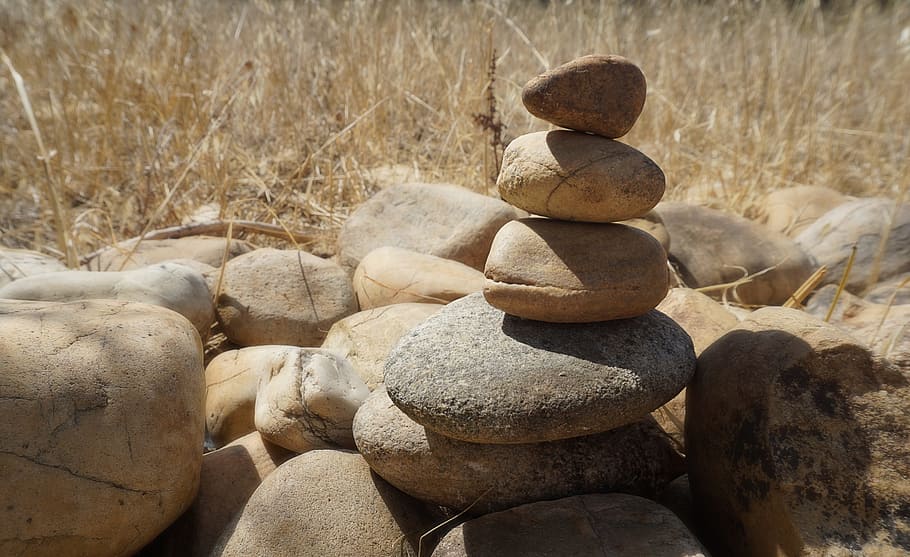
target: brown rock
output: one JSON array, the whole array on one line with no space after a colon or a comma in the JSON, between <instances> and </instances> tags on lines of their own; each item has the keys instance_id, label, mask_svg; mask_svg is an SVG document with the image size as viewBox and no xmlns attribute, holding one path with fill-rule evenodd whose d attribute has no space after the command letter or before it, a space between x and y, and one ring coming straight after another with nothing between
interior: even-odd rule
<instances>
[{"instance_id":1,"label":"brown rock","mask_svg":"<svg viewBox=\"0 0 910 557\"><path fill-rule=\"evenodd\" d=\"M579 323L629 318L644 314L655 307L666 294L669 282L666 253L653 237L635 228L617 224L575 223L537 218L529 218L511 222L504 226L496 236L486 265L484 295L490 304L512 315L541 321Z\"/></svg>"},{"instance_id":2,"label":"brown rock","mask_svg":"<svg viewBox=\"0 0 910 557\"><path fill-rule=\"evenodd\" d=\"M462 511L470 506L470 514L476 515L505 509L519 504L585 493L615 491L653 496L672 479L683 472L683 462L664 435L650 418L599 434L543 443L519 444L474 444L439 435L411 420L392 403L384 389L380 387L368 398L355 417L354 431L358 449L373 469L387 481L416 498Z\"/></svg>"},{"instance_id":3,"label":"brown rock","mask_svg":"<svg viewBox=\"0 0 910 557\"><path fill-rule=\"evenodd\" d=\"M274 557L307 555L322 556L396 557L417 555L418 538L439 520L439 515L427 506L403 494L372 473L360 455L341 451L320 450L309 452L288 461L267 477L250 498L233 524L228 527L212 553L221 557L264 555Z\"/></svg>"},{"instance_id":4,"label":"brown rock","mask_svg":"<svg viewBox=\"0 0 910 557\"><path fill-rule=\"evenodd\" d=\"M1 300L0 305L0 451L0 555L121 556L135 553L173 522L191 504L199 484L203 437L203 395L202 347L197 333L186 319L160 307L130 302L99 300L60 304Z\"/></svg>"},{"instance_id":5,"label":"brown rock","mask_svg":"<svg viewBox=\"0 0 910 557\"><path fill-rule=\"evenodd\" d=\"M557 126L598 134L610 138L617 138L624 135L631 129L641 112L646 98L646 80L640 69L628 59L615 55L587 55L552 69L530 80L522 89L522 101L530 113Z\"/></svg>"},{"instance_id":6,"label":"brown rock","mask_svg":"<svg viewBox=\"0 0 910 557\"><path fill-rule=\"evenodd\" d=\"M332 326L321 348L332 350L348 360L361 378L371 390L383 382L383 369L391 350L402 336L441 308L442 304L422 303L407 303L390 305L359 312L337 322Z\"/></svg>"},{"instance_id":7,"label":"brown rock","mask_svg":"<svg viewBox=\"0 0 910 557\"><path fill-rule=\"evenodd\" d=\"M669 257L676 265L685 284L692 288L730 284L749 275L754 275L750 281L727 289L719 288L709 293L719 299L725 292L728 298L745 304L762 305L783 304L815 270L814 262L793 240L746 219L709 208L679 203L661 203L657 209L673 241Z\"/></svg>"},{"instance_id":8,"label":"brown rock","mask_svg":"<svg viewBox=\"0 0 910 557\"><path fill-rule=\"evenodd\" d=\"M686 432L690 483L707 543L714 553L725 555L896 555L910 552L910 519L906 513L910 496L910 444L910 378L836 328L795 309L762 308L701 353L695 378L688 390Z\"/></svg>"},{"instance_id":9,"label":"brown rock","mask_svg":"<svg viewBox=\"0 0 910 557\"><path fill-rule=\"evenodd\" d=\"M459 262L400 248L385 246L371 251L356 268L353 279L353 284L361 310L401 303L425 303L444 304L474 292L482 291L484 283L483 273Z\"/></svg>"},{"instance_id":10,"label":"brown rock","mask_svg":"<svg viewBox=\"0 0 910 557\"><path fill-rule=\"evenodd\" d=\"M229 247L225 238L201 236L196 236L177 239L144 240L130 257L130 253L135 243L134 239L119 243L101 252L85 265L89 270L100 271L117 271L138 268L175 259L192 259L214 267L221 267L224 257L225 248L228 248L227 258L230 259L253 250L250 244L241 240L231 240Z\"/></svg>"},{"instance_id":11,"label":"brown rock","mask_svg":"<svg viewBox=\"0 0 910 557\"><path fill-rule=\"evenodd\" d=\"M505 222L527 215L499 200L451 184L427 184L411 183L385 188L357 208L344 224L338 239L338 262L352 274L362 258L377 247L394 246L461 262L476 269L482 269L495 233Z\"/></svg>"},{"instance_id":12,"label":"brown rock","mask_svg":"<svg viewBox=\"0 0 910 557\"><path fill-rule=\"evenodd\" d=\"M796 237L816 220L830 210L852 199L833 189L821 186L797 186L793 187L775 190L767 195L760 210L759 221L772 230L785 234L790 237Z\"/></svg>"},{"instance_id":13,"label":"brown rock","mask_svg":"<svg viewBox=\"0 0 910 557\"><path fill-rule=\"evenodd\" d=\"M671 239L667 230L659 214L656 211L652 210L640 217L619 221L618 224L622 224L636 228L649 234L659 241L665 252L669 253Z\"/></svg>"},{"instance_id":14,"label":"brown rock","mask_svg":"<svg viewBox=\"0 0 910 557\"><path fill-rule=\"evenodd\" d=\"M686 527L671 511L652 501L636 496L616 493L583 495L528 504L474 519L457 526L442 539L434 552L434 557L554 557L577 556L629 557L705 557L707 553L700 543Z\"/></svg>"},{"instance_id":15,"label":"brown rock","mask_svg":"<svg viewBox=\"0 0 910 557\"><path fill-rule=\"evenodd\" d=\"M259 249L231 260L226 267L217 306L218 317L225 334L231 341L244 346L270 344L301 346L319 346L333 323L357 311L357 302L347 274L337 264L302 251L268 249Z\"/></svg>"},{"instance_id":16,"label":"brown rock","mask_svg":"<svg viewBox=\"0 0 910 557\"><path fill-rule=\"evenodd\" d=\"M563 220L594 222L614 222L643 216L659 202L665 190L665 177L660 168L649 158L635 149L620 142L580 132L559 130L526 134L513 140L504 151L501 171L497 180L498 191L503 200L531 213Z\"/></svg>"}]
</instances>

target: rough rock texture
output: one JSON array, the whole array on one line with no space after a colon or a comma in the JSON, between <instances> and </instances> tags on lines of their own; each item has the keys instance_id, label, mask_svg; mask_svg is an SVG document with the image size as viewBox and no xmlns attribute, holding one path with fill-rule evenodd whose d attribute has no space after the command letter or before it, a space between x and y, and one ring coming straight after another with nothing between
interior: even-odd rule
<instances>
[{"instance_id":1,"label":"rough rock texture","mask_svg":"<svg viewBox=\"0 0 910 557\"><path fill-rule=\"evenodd\" d=\"M356 372L371 390L383 382L385 364L392 349L402 336L440 309L444 305L428 303L406 303L381 307L359 312L336 322L331 328L322 345L323 349L329 349L348 360Z\"/></svg>"},{"instance_id":2,"label":"rough rock texture","mask_svg":"<svg viewBox=\"0 0 910 557\"><path fill-rule=\"evenodd\" d=\"M98 272L71 270L26 277L0 288L0 298L56 302L67 302L91 299L107 299L140 302L164 307L181 314L193 324L202 339L207 339L215 317L209 290L202 274L184 265L173 263L162 263L143 268L120 272Z\"/></svg>"},{"instance_id":3,"label":"rough rock texture","mask_svg":"<svg viewBox=\"0 0 910 557\"><path fill-rule=\"evenodd\" d=\"M197 333L183 317L159 307L122 301L96 300L66 304L0 300L0 471L0 555L128 556L140 549L173 522L190 505L198 487L202 457L204 388L201 344Z\"/></svg>"},{"instance_id":4,"label":"rough rock texture","mask_svg":"<svg viewBox=\"0 0 910 557\"><path fill-rule=\"evenodd\" d=\"M557 126L594 133L610 138L617 138L626 134L632 127L643 109L646 97L646 80L640 69L628 59L615 55L587 55L552 69L530 80L522 89L522 102L530 113Z\"/></svg>"},{"instance_id":5,"label":"rough rock texture","mask_svg":"<svg viewBox=\"0 0 910 557\"><path fill-rule=\"evenodd\" d=\"M27 276L51 272L66 271L66 266L57 259L35 251L0 247L0 287L20 278Z\"/></svg>"},{"instance_id":6,"label":"rough rock texture","mask_svg":"<svg viewBox=\"0 0 910 557\"><path fill-rule=\"evenodd\" d=\"M650 418L603 433L544 443L500 445L468 443L439 435L411 420L392 403L384 389L381 387L372 393L355 417L354 432L358 449L370 465L378 474L401 490L419 499L461 511L472 505L470 513L475 515L500 510L524 503L585 493L615 491L654 496L672 479L683 472L682 459Z\"/></svg>"},{"instance_id":7,"label":"rough rock texture","mask_svg":"<svg viewBox=\"0 0 910 557\"><path fill-rule=\"evenodd\" d=\"M188 258L215 267L220 267L223 263L225 248L228 247L228 260L253 250L250 244L241 240L231 240L229 247L225 238L201 236L178 238L180 239L143 240L130 258L129 254L135 244L132 240L119 243L101 252L85 266L91 271L117 271L142 267L171 260Z\"/></svg>"},{"instance_id":8,"label":"rough rock texture","mask_svg":"<svg viewBox=\"0 0 910 557\"><path fill-rule=\"evenodd\" d=\"M643 216L659 202L665 190L665 176L656 163L634 148L620 142L579 132L557 130L531 133L519 137L512 141L504 151L502 165L497 184L502 199L533 214L565 220L592 222L612 222Z\"/></svg>"},{"instance_id":9,"label":"rough rock texture","mask_svg":"<svg viewBox=\"0 0 910 557\"><path fill-rule=\"evenodd\" d=\"M258 346L223 352L211 360L205 370L206 386L205 414L206 418L206 429L215 447L221 447L255 430L254 413L256 395L258 388L258 378L257 373L261 368L270 366L270 356L276 347L270 346Z\"/></svg>"},{"instance_id":10,"label":"rough rock texture","mask_svg":"<svg viewBox=\"0 0 910 557\"><path fill-rule=\"evenodd\" d=\"M198 494L190 508L160 536L137 557L192 557L209 555L223 531L232 521L264 478L275 470L277 466L296 455L291 452L263 440L257 431L242 437L222 448L204 455L202 463L201 480Z\"/></svg>"},{"instance_id":11,"label":"rough rock texture","mask_svg":"<svg viewBox=\"0 0 910 557\"><path fill-rule=\"evenodd\" d=\"M385 246L372 251L358 264L353 277L353 285L361 310L401 303L428 303L443 304L483 289L484 280L483 273L459 262L400 248Z\"/></svg>"},{"instance_id":12,"label":"rough rock texture","mask_svg":"<svg viewBox=\"0 0 910 557\"><path fill-rule=\"evenodd\" d=\"M643 315L655 307L667 293L669 279L666 253L654 237L633 227L617 224L581 223L539 218L528 218L509 222L496 234L485 268L486 279L483 294L489 304L515 316L549 322L580 323L621 319Z\"/></svg>"},{"instance_id":13,"label":"rough rock texture","mask_svg":"<svg viewBox=\"0 0 910 557\"><path fill-rule=\"evenodd\" d=\"M864 297L868 301L883 304L910 304L910 273L905 273L878 284L869 290Z\"/></svg>"},{"instance_id":14,"label":"rough rock texture","mask_svg":"<svg viewBox=\"0 0 910 557\"><path fill-rule=\"evenodd\" d=\"M555 557L578 556L619 557L703 557L708 554L697 539L671 511L650 500L626 494L590 494L524 505L471 520L456 527L441 540L433 557Z\"/></svg>"},{"instance_id":15,"label":"rough rock texture","mask_svg":"<svg viewBox=\"0 0 910 557\"><path fill-rule=\"evenodd\" d=\"M673 288L656 308L678 323L692 339L697 356L713 342L739 323L739 319L722 305L704 294L688 288ZM667 403L652 413L658 424L680 444L684 443L683 424L685 420L685 409L686 391L684 388L680 393Z\"/></svg>"},{"instance_id":16,"label":"rough rock texture","mask_svg":"<svg viewBox=\"0 0 910 557\"><path fill-rule=\"evenodd\" d=\"M840 282L853 247L857 246L856 256L847 281L847 289L859 295L869 285L870 280L884 280L903 273L910 272L910 202L897 206L894 201L880 198L867 198L845 203L826 213L795 238L796 242L821 265L828 265L828 272L822 284L835 284ZM882 246L884 234L888 236Z\"/></svg>"},{"instance_id":17,"label":"rough rock texture","mask_svg":"<svg viewBox=\"0 0 910 557\"><path fill-rule=\"evenodd\" d=\"M351 429L355 412L371 392L345 359L332 352L323 349L274 346L270 353L264 355L261 365L257 366L258 387L254 417L256 428L266 440L298 453L321 448L355 448Z\"/></svg>"},{"instance_id":18,"label":"rough rock texture","mask_svg":"<svg viewBox=\"0 0 910 557\"><path fill-rule=\"evenodd\" d=\"M907 512L910 499L910 378L836 328L795 309L763 308L716 342L700 356L696 376L688 390L686 430L689 478L709 549L720 555L893 555L910 553L910 519Z\"/></svg>"},{"instance_id":19,"label":"rough rock texture","mask_svg":"<svg viewBox=\"0 0 910 557\"><path fill-rule=\"evenodd\" d=\"M777 189L768 194L759 210L759 222L772 230L783 233L791 237L795 237L828 211L852 199L833 189L821 186L797 186L792 188Z\"/></svg>"},{"instance_id":20,"label":"rough rock texture","mask_svg":"<svg viewBox=\"0 0 910 557\"><path fill-rule=\"evenodd\" d=\"M287 461L265 479L246 504L236 521L227 528L212 554L222 557L261 555L273 557L308 555L321 556L396 557L417 555L418 537L440 521L438 514L427 506L403 494L372 473L360 455L341 451L318 450L309 452Z\"/></svg>"},{"instance_id":21,"label":"rough rock texture","mask_svg":"<svg viewBox=\"0 0 910 557\"><path fill-rule=\"evenodd\" d=\"M482 269L494 235L504 223L527 215L499 200L448 184L427 184L413 183L389 187L382 190L357 208L345 222L338 239L338 262L351 274L362 259L373 249L383 246L394 246L461 262L478 270Z\"/></svg>"},{"instance_id":22,"label":"rough rock texture","mask_svg":"<svg viewBox=\"0 0 910 557\"><path fill-rule=\"evenodd\" d=\"M747 304L764 305L781 305L816 270L813 261L793 240L746 219L704 207L668 202L659 204L657 209L673 241L670 258L677 266L686 285L695 288L729 283L743 278L746 273L750 275L765 271L748 282L728 291L727 296ZM711 294L720 297L722 290L716 290Z\"/></svg>"},{"instance_id":23,"label":"rough rock texture","mask_svg":"<svg viewBox=\"0 0 910 557\"><path fill-rule=\"evenodd\" d=\"M869 346L878 354L888 358L905 372L910 374L910 315L910 304L893 305L873 303L843 291L838 300L830 321L851 334L857 339ZM834 299L838 286L828 285L815 292L806 304L806 312L820 319L825 319Z\"/></svg>"},{"instance_id":24,"label":"rough rock texture","mask_svg":"<svg viewBox=\"0 0 910 557\"><path fill-rule=\"evenodd\" d=\"M473 294L451 303L403 337L388 359L384 378L392 400L415 421L444 435L468 441L492 443L524 443L553 440L605 431L635 421L675 396L693 376L695 359L690 337L674 322L656 310L638 318L589 324L553 324L514 318L488 305L481 294Z\"/></svg>"},{"instance_id":25,"label":"rough rock texture","mask_svg":"<svg viewBox=\"0 0 910 557\"><path fill-rule=\"evenodd\" d=\"M227 263L217 304L217 313L225 334L231 341L244 346L268 344L278 344L300 346L318 346L333 323L358 310L356 298L346 272L333 262L302 251L267 249L254 250Z\"/></svg>"},{"instance_id":26,"label":"rough rock texture","mask_svg":"<svg viewBox=\"0 0 910 557\"><path fill-rule=\"evenodd\" d=\"M642 216L621 221L618 223L634 227L649 234L659 241L665 252L669 253L671 243L671 239L662 219L656 211L652 210Z\"/></svg>"}]
</instances>

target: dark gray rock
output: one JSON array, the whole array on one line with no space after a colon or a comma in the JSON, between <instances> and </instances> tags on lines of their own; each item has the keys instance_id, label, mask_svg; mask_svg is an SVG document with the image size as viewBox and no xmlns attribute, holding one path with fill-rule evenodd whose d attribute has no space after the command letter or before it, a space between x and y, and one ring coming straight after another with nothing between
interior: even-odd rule
<instances>
[{"instance_id":1,"label":"dark gray rock","mask_svg":"<svg viewBox=\"0 0 910 557\"><path fill-rule=\"evenodd\" d=\"M525 503L586 493L618 491L653 497L671 480L684 471L682 458L674 450L669 439L650 418L603 433L557 441L528 444L479 444L460 441L437 434L412 421L392 403L381 387L370 396L355 416L354 433L358 449L373 469L391 484L414 497L461 511L471 506L470 513L476 515L500 510Z\"/></svg>"},{"instance_id":2,"label":"dark gray rock","mask_svg":"<svg viewBox=\"0 0 910 557\"><path fill-rule=\"evenodd\" d=\"M393 350L386 365L385 379L391 399L413 420L443 435L477 443L527 443L554 440L603 432L638 420L679 393L694 373L695 356L691 339L675 322L656 310L632 319L582 324L548 323L517 318L491 307L479 292L451 303L405 336Z\"/></svg>"}]
</instances>

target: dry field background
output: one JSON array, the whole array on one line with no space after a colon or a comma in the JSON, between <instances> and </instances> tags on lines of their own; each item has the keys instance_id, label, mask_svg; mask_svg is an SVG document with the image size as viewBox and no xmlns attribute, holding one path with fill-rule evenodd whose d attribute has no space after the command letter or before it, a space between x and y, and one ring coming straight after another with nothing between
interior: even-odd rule
<instances>
[{"instance_id":1,"label":"dry field background","mask_svg":"<svg viewBox=\"0 0 910 557\"><path fill-rule=\"evenodd\" d=\"M0 45L10 63L0 65L0 244L62 254L64 236L78 255L146 231L195 220L246 219L304 232L302 247L321 254L331 253L334 235L347 214L390 177L453 182L491 195L498 157L508 138L547 127L524 111L520 101L521 85L540 71L586 53L619 53L639 63L648 78L649 94L642 118L625 140L660 163L668 178L668 199L699 199L740 214L753 215L766 191L798 184L824 185L853 194L905 198L910 180L910 103L910 3L898 2L884 10L877 2L845 3L822 11L814 2L582 2L363 1L345 2L157 2L4 0L0 5ZM43 143L43 153L15 84L13 69L21 75ZM257 235L255 242L283 242Z\"/></svg>"}]
</instances>

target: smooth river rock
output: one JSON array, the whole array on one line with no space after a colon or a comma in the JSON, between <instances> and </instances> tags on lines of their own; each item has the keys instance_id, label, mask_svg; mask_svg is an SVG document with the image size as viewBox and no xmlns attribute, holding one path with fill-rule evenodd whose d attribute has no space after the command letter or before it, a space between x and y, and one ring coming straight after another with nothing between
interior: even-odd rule
<instances>
[{"instance_id":1,"label":"smooth river rock","mask_svg":"<svg viewBox=\"0 0 910 557\"><path fill-rule=\"evenodd\" d=\"M26 276L67 270L66 266L56 258L35 251L0 247L0 287Z\"/></svg>"},{"instance_id":2,"label":"smooth river rock","mask_svg":"<svg viewBox=\"0 0 910 557\"><path fill-rule=\"evenodd\" d=\"M473 294L449 304L403 337L386 363L385 380L390 397L409 417L438 433L466 441L485 443L523 443L547 441L597 433L636 421L680 392L694 373L695 357L690 337L673 321L656 310L632 319L583 324L548 323L515 318L489 305L481 294Z\"/></svg>"},{"instance_id":3,"label":"smooth river rock","mask_svg":"<svg viewBox=\"0 0 910 557\"><path fill-rule=\"evenodd\" d=\"M618 491L654 497L670 480L684 472L682 459L650 417L603 433L550 442L523 444L478 444L461 441L440 435L414 422L392 403L384 389L380 388L373 392L357 413L354 423L354 434L358 449L374 471L401 490L419 499L461 511L470 507L470 514L477 515L535 501L585 493Z\"/></svg>"},{"instance_id":4,"label":"smooth river rock","mask_svg":"<svg viewBox=\"0 0 910 557\"><path fill-rule=\"evenodd\" d=\"M621 142L580 132L558 130L531 133L519 137L512 141L504 151L501 171L497 180L498 191L503 200L533 214L564 220L591 222L612 222L643 216L659 202L665 190L665 176L656 163L639 151Z\"/></svg>"},{"instance_id":5,"label":"smooth river rock","mask_svg":"<svg viewBox=\"0 0 910 557\"><path fill-rule=\"evenodd\" d=\"M669 272L666 252L654 237L634 227L617 224L567 222L541 218L528 218L510 222L501 229L494 240L485 268L486 280L483 291L487 302L511 315L548 322L580 323L629 318L643 315L655 307L666 295L669 283Z\"/></svg>"},{"instance_id":6,"label":"smooth river rock","mask_svg":"<svg viewBox=\"0 0 910 557\"><path fill-rule=\"evenodd\" d=\"M230 350L217 355L210 361L205 370L206 386L206 400L205 405L206 427L210 439L216 448L221 447L255 430L254 412L259 380L257 373L260 369L269 365L269 356L273 351L273 346L256 346L235 350Z\"/></svg>"},{"instance_id":7,"label":"smooth river rock","mask_svg":"<svg viewBox=\"0 0 910 557\"><path fill-rule=\"evenodd\" d=\"M796 237L809 226L827 212L852 199L833 189L822 186L796 186L789 188L784 188L772 191L766 196L760 209L759 222L771 229L785 234L790 237Z\"/></svg>"},{"instance_id":8,"label":"smooth river rock","mask_svg":"<svg viewBox=\"0 0 910 557\"><path fill-rule=\"evenodd\" d=\"M154 240L143 240L131 255L136 240L128 240L114 245L100 252L85 265L87 269L95 271L118 271L139 268L158 263L180 259L190 259L216 268L221 266L224 259L230 259L253 250L253 245L241 240L232 239L229 245L225 237L196 236L182 238Z\"/></svg>"},{"instance_id":9,"label":"smooth river rock","mask_svg":"<svg viewBox=\"0 0 910 557\"><path fill-rule=\"evenodd\" d=\"M646 97L646 80L640 69L626 58L615 55L586 55L552 69L530 80L522 89L522 101L528 111L539 118L561 127L589 132L610 138L622 137L632 128L643 108Z\"/></svg>"},{"instance_id":10,"label":"smooth river rock","mask_svg":"<svg viewBox=\"0 0 910 557\"><path fill-rule=\"evenodd\" d=\"M0 301L0 482L0 555L102 556L131 556L172 523L192 502L199 484L204 429L202 349L199 336L187 320L172 311L141 303L103 300L63 303Z\"/></svg>"}]
</instances>

